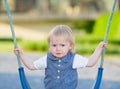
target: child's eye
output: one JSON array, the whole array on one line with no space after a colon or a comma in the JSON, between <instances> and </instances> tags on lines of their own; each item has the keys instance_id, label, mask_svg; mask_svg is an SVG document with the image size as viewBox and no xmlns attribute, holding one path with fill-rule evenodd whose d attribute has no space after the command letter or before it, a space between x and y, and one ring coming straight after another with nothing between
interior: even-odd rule
<instances>
[{"instance_id":1,"label":"child's eye","mask_svg":"<svg viewBox=\"0 0 120 89\"><path fill-rule=\"evenodd\" d=\"M61 44L62 47L66 46L64 45L66 44Z\"/></svg>"},{"instance_id":2,"label":"child's eye","mask_svg":"<svg viewBox=\"0 0 120 89\"><path fill-rule=\"evenodd\" d=\"M55 47L58 45L54 44L51 46Z\"/></svg>"}]
</instances>

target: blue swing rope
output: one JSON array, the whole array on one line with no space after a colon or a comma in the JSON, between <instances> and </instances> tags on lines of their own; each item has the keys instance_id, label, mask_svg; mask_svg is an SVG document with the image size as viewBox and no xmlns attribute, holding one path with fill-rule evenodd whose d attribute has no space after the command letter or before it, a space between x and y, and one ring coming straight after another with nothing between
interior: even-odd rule
<instances>
[{"instance_id":1,"label":"blue swing rope","mask_svg":"<svg viewBox=\"0 0 120 89\"><path fill-rule=\"evenodd\" d=\"M104 57L105 53L105 49L103 46L101 60L100 67L98 68L98 72L96 80L92 89L99 89L102 78L103 69ZM18 53L17 58L19 69L19 73L22 86L23 89L31 89L27 81L25 76L23 67L22 67L20 59L20 55ZM11 16L9 7L8 2L7 0L3 0L5 1L5 5L8 16L9 21L11 29L12 37L13 37L14 47L17 48L17 46L18 48L17 43L14 30L12 21L12 17ZM110 11L110 16L108 22L108 24L106 30L106 34L104 38L104 42L107 42L108 35L109 31L110 25L114 11L116 3L116 0L114 0L114 1L111 12Z\"/></svg>"},{"instance_id":2,"label":"blue swing rope","mask_svg":"<svg viewBox=\"0 0 120 89\"><path fill-rule=\"evenodd\" d=\"M103 71L104 55L105 55L105 47L103 47L102 50L101 60L100 67L98 69L98 73L96 79L96 80L92 89L99 89L101 83ZM111 22L112 21L112 17L115 9L116 4L116 0L114 0L114 1L111 12L110 13L109 20L108 18L108 23L106 29L106 33L104 37L104 42L107 42L108 36L109 31Z\"/></svg>"}]
</instances>

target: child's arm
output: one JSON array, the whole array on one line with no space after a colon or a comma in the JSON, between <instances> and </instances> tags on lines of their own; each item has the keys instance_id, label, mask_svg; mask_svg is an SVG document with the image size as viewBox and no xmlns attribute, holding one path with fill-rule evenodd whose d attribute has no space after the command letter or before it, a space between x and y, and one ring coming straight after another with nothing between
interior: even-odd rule
<instances>
[{"instance_id":1,"label":"child's arm","mask_svg":"<svg viewBox=\"0 0 120 89\"><path fill-rule=\"evenodd\" d=\"M31 70L35 70L36 68L34 66L32 59L28 58L22 50L23 49L17 48L16 49L15 47L14 52L16 55L19 54L23 63L27 68Z\"/></svg>"},{"instance_id":2,"label":"child's arm","mask_svg":"<svg viewBox=\"0 0 120 89\"><path fill-rule=\"evenodd\" d=\"M96 48L92 55L88 58L88 62L87 67L91 67L95 65L97 62L100 56L102 51L102 49L103 45L106 49L107 47L107 43L103 42L100 42L98 46Z\"/></svg>"}]
</instances>

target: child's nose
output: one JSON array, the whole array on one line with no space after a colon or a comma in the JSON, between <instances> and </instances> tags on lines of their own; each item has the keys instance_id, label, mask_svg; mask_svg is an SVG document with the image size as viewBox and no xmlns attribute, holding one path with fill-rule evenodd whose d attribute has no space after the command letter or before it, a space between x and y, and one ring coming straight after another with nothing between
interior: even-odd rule
<instances>
[{"instance_id":1,"label":"child's nose","mask_svg":"<svg viewBox=\"0 0 120 89\"><path fill-rule=\"evenodd\" d=\"M60 50L60 46L56 46L58 47L55 49Z\"/></svg>"}]
</instances>

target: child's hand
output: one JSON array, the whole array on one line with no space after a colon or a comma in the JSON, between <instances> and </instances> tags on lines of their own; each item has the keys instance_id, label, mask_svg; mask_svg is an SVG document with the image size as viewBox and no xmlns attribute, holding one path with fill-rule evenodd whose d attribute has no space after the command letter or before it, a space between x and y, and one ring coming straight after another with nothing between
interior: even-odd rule
<instances>
[{"instance_id":1,"label":"child's hand","mask_svg":"<svg viewBox=\"0 0 120 89\"><path fill-rule=\"evenodd\" d=\"M108 43L105 43L104 41L103 46L103 47L108 48Z\"/></svg>"},{"instance_id":2,"label":"child's hand","mask_svg":"<svg viewBox=\"0 0 120 89\"><path fill-rule=\"evenodd\" d=\"M106 48L108 47L108 44L103 41L101 42L100 42L96 49L97 50L103 51L102 50L103 47Z\"/></svg>"},{"instance_id":3,"label":"child's hand","mask_svg":"<svg viewBox=\"0 0 120 89\"><path fill-rule=\"evenodd\" d=\"M14 54L17 55L23 53L23 51L19 48L14 48Z\"/></svg>"},{"instance_id":4,"label":"child's hand","mask_svg":"<svg viewBox=\"0 0 120 89\"><path fill-rule=\"evenodd\" d=\"M103 41L99 43L94 52L88 59L89 60L87 66L87 67L91 67L95 65L97 62L101 54L103 47L107 48L108 47L107 43L106 43Z\"/></svg>"},{"instance_id":5,"label":"child's hand","mask_svg":"<svg viewBox=\"0 0 120 89\"><path fill-rule=\"evenodd\" d=\"M103 47L107 48L108 46L108 44L107 43L102 41L101 43L100 41L99 47L103 48L101 47Z\"/></svg>"}]
</instances>

